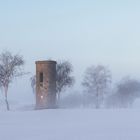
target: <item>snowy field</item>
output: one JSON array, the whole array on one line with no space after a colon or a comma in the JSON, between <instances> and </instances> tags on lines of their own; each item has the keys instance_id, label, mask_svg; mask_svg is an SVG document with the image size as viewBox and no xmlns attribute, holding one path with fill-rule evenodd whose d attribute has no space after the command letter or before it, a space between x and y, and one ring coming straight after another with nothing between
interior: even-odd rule
<instances>
[{"instance_id":1,"label":"snowy field","mask_svg":"<svg viewBox=\"0 0 140 140\"><path fill-rule=\"evenodd\" d=\"M52 110L30 111L9 111L11 112L4 111L0 111L0 140L140 140L140 110L136 109L132 109L128 110L129 109L119 110L105 110L83 109L59 109L57 110Z\"/></svg>"}]
</instances>

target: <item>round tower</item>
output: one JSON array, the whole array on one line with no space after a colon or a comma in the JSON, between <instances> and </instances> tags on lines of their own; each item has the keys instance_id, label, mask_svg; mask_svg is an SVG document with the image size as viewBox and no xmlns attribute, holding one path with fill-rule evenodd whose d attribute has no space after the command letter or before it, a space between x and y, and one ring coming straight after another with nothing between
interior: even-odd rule
<instances>
[{"instance_id":1,"label":"round tower","mask_svg":"<svg viewBox=\"0 0 140 140\"><path fill-rule=\"evenodd\" d=\"M56 107L56 61L36 61L36 107L37 109L54 108Z\"/></svg>"}]
</instances>

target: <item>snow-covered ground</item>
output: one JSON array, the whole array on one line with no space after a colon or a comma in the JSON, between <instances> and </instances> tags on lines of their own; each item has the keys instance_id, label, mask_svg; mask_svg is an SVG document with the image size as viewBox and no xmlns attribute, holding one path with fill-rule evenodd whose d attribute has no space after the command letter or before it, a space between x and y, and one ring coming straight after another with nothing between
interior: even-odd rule
<instances>
[{"instance_id":1,"label":"snow-covered ground","mask_svg":"<svg viewBox=\"0 0 140 140\"><path fill-rule=\"evenodd\" d=\"M105 110L83 109L55 109L57 110L24 111L9 111L11 112L4 111L0 111L0 140L140 140L140 109L135 109L111 110Z\"/></svg>"}]
</instances>

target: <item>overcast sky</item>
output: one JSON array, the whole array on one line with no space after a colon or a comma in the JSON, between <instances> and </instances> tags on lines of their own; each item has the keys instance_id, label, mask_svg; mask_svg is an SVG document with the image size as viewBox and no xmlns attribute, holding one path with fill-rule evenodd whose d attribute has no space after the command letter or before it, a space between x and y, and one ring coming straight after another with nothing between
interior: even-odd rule
<instances>
[{"instance_id":1,"label":"overcast sky","mask_svg":"<svg viewBox=\"0 0 140 140\"><path fill-rule=\"evenodd\" d=\"M49 59L59 60L64 59L71 61L75 70L74 75L76 75L78 83L82 79L83 73L88 66L96 64L102 64L108 66L112 72L114 80L117 80L126 75L130 75L140 79L140 1L136 0L21 0L0 0L0 53L4 50L9 50L15 53L19 53L24 56L26 63L25 70L35 73L35 68L34 61L38 60ZM23 88L22 93L31 92L29 88L29 83L26 81L30 78L27 75L26 78L21 79L22 83L19 87ZM16 93L15 85L12 85L10 90Z\"/></svg>"}]
</instances>

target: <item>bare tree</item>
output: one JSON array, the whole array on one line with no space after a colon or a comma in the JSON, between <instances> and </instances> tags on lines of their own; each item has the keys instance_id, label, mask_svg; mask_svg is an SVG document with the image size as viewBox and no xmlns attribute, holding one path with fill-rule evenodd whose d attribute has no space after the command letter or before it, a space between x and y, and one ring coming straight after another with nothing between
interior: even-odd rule
<instances>
[{"instance_id":1,"label":"bare tree","mask_svg":"<svg viewBox=\"0 0 140 140\"><path fill-rule=\"evenodd\" d=\"M109 70L104 66L100 65L96 66L92 66L90 67L86 70L84 79L82 83L82 84L85 88L87 93L88 93L94 98L95 102L96 108L100 108L101 100L103 100L104 95L106 92L108 87L111 82L111 74Z\"/></svg>"},{"instance_id":2,"label":"bare tree","mask_svg":"<svg viewBox=\"0 0 140 140\"><path fill-rule=\"evenodd\" d=\"M33 90L33 93L35 93L36 85L36 76L35 75L30 78L32 90Z\"/></svg>"},{"instance_id":3,"label":"bare tree","mask_svg":"<svg viewBox=\"0 0 140 140\"><path fill-rule=\"evenodd\" d=\"M136 80L137 79L132 79L129 77L125 77L118 83L120 84L117 84L116 88L116 92L112 95L109 97L108 101L108 105L115 107L128 107L132 105L135 100L136 99L140 97L140 81Z\"/></svg>"},{"instance_id":4,"label":"bare tree","mask_svg":"<svg viewBox=\"0 0 140 140\"><path fill-rule=\"evenodd\" d=\"M58 62L56 69L57 73L56 80L56 85L58 98L58 102L60 99L60 95L63 90L65 90L65 88L72 86L74 82L74 78L75 77L71 76L72 70L73 72L72 64L70 62L66 61L61 61L63 62Z\"/></svg>"},{"instance_id":5,"label":"bare tree","mask_svg":"<svg viewBox=\"0 0 140 140\"><path fill-rule=\"evenodd\" d=\"M12 55L10 52L6 51L1 54L0 55L0 84L1 86L4 90L5 96L5 100L7 108L7 110L11 110L10 109L7 97L8 92L9 84L12 83L13 79L16 77L23 75L24 74L20 71L22 70L21 67L22 66L24 65L24 61L22 57L23 56L17 55Z\"/></svg>"}]
</instances>

